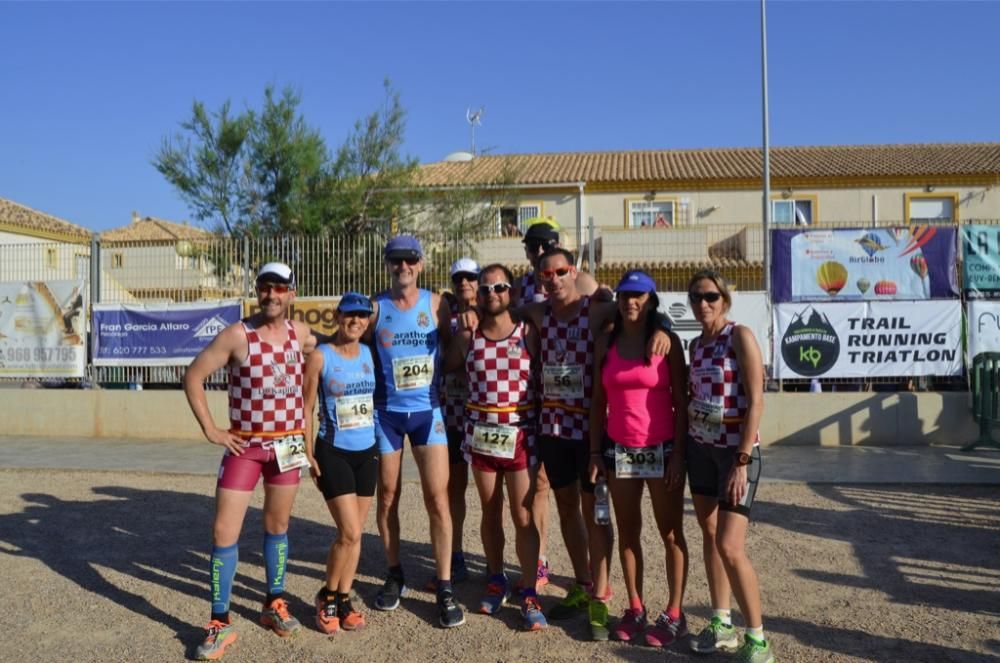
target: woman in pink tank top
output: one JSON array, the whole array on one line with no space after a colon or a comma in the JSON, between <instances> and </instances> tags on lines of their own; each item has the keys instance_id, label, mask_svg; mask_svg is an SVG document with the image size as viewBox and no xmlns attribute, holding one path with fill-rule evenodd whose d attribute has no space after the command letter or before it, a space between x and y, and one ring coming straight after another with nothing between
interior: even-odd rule
<instances>
[{"instance_id":1,"label":"woman in pink tank top","mask_svg":"<svg viewBox=\"0 0 1000 663\"><path fill-rule=\"evenodd\" d=\"M620 560L630 605L611 632L620 641L642 640L650 646L665 647L687 634L686 621L681 608L688 567L688 552L682 529L685 443L687 428L687 405L685 363L680 339L671 331L668 355L647 357L646 349L649 338L658 328L655 316L658 305L655 281L646 273L635 269L626 273L617 287L617 312L613 324L596 344L590 429L591 481L602 475L608 482L618 530ZM643 555L641 547L641 498L646 485L650 493L654 515L665 549L669 593L666 607L650 626L643 598Z\"/></svg>"}]
</instances>

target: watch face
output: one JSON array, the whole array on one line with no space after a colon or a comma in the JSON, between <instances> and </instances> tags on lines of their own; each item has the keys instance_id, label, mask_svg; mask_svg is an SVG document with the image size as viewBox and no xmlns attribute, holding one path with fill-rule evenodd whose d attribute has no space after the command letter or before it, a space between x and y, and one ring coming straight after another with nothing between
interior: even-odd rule
<instances>
[{"instance_id":1,"label":"watch face","mask_svg":"<svg viewBox=\"0 0 1000 663\"><path fill-rule=\"evenodd\" d=\"M739 452L736 457L736 465L748 465L751 459L750 455L742 452Z\"/></svg>"}]
</instances>

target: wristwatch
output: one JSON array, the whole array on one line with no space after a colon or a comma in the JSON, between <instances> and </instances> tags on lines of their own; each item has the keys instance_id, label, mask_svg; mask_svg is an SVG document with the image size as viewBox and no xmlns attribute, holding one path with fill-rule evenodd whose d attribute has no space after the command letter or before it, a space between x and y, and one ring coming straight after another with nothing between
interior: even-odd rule
<instances>
[{"instance_id":1,"label":"wristwatch","mask_svg":"<svg viewBox=\"0 0 1000 663\"><path fill-rule=\"evenodd\" d=\"M734 464L737 466L746 466L752 464L753 460L750 454L743 452L737 452L735 458Z\"/></svg>"}]
</instances>

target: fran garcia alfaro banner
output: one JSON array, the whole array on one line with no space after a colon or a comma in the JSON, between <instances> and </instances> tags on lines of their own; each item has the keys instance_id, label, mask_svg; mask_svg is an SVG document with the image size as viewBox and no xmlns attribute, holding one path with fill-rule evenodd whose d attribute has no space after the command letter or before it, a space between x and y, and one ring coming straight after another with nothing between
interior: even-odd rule
<instances>
[{"instance_id":1,"label":"fran garcia alfaro banner","mask_svg":"<svg viewBox=\"0 0 1000 663\"><path fill-rule=\"evenodd\" d=\"M84 280L0 283L0 377L15 378L79 378L84 376L86 357L85 335L86 293Z\"/></svg>"},{"instance_id":2,"label":"fran garcia alfaro banner","mask_svg":"<svg viewBox=\"0 0 1000 663\"><path fill-rule=\"evenodd\" d=\"M772 231L773 260L772 265L772 284L775 302L798 301L920 300L959 297L956 276L956 231L953 227L917 225L899 228L808 230L781 229Z\"/></svg>"},{"instance_id":3,"label":"fran garcia alfaro banner","mask_svg":"<svg viewBox=\"0 0 1000 663\"><path fill-rule=\"evenodd\" d=\"M968 299L1000 299L1000 225L970 225L963 228L963 285Z\"/></svg>"},{"instance_id":4,"label":"fran garcia alfaro banner","mask_svg":"<svg viewBox=\"0 0 1000 663\"><path fill-rule=\"evenodd\" d=\"M195 356L210 343L221 330L240 319L241 307L238 299L189 304L140 305L98 304L94 306L93 332L94 336L94 364L108 366L122 365L181 366L189 365Z\"/></svg>"},{"instance_id":5,"label":"fran garcia alfaro banner","mask_svg":"<svg viewBox=\"0 0 1000 663\"><path fill-rule=\"evenodd\" d=\"M819 303L779 304L774 308L776 342L775 362L778 378L855 378L958 375L962 372L961 335L961 304L957 299L920 302L863 302L828 304Z\"/></svg>"},{"instance_id":6,"label":"fran garcia alfaro banner","mask_svg":"<svg viewBox=\"0 0 1000 663\"><path fill-rule=\"evenodd\" d=\"M968 317L968 346L969 364L979 354L986 352L1000 352L1000 301L987 301L971 300L967 303Z\"/></svg>"}]
</instances>

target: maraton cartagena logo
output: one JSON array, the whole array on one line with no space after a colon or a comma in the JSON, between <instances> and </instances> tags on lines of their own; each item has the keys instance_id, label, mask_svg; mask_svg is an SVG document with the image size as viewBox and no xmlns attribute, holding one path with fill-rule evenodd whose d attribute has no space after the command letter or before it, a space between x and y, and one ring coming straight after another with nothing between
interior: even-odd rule
<instances>
[{"instance_id":1,"label":"maraton cartagena logo","mask_svg":"<svg viewBox=\"0 0 1000 663\"><path fill-rule=\"evenodd\" d=\"M812 307L808 307L796 315L785 331L781 341L781 354L786 364L795 372L806 377L814 377L826 373L837 361L840 351L840 342L836 332L827 317Z\"/></svg>"}]
</instances>

